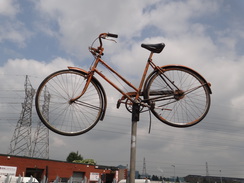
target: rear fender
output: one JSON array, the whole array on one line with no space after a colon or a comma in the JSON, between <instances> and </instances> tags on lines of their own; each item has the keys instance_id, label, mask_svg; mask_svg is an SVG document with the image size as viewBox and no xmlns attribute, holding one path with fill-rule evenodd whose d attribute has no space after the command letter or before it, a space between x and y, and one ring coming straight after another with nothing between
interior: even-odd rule
<instances>
[{"instance_id":1,"label":"rear fender","mask_svg":"<svg viewBox=\"0 0 244 183\"><path fill-rule=\"evenodd\" d=\"M208 82L207 82L205 78L196 71L188 67L181 65L164 65L166 66L161 66L160 69L165 70L163 69L176 68L183 68L192 72L200 78L206 83L207 83L207 87L209 91L210 94L212 94L211 87L210 89L211 84ZM146 87L147 87L149 79L152 78L150 77L156 73L154 72L159 72L156 70L154 70L147 78L145 82L144 88L144 92Z\"/></svg>"},{"instance_id":2,"label":"rear fender","mask_svg":"<svg viewBox=\"0 0 244 183\"><path fill-rule=\"evenodd\" d=\"M105 119L104 118L107 106L107 99L105 91L103 87L99 81L93 76L92 79L93 82L97 84L98 88L100 91L102 95L103 104L103 108L102 113L100 119L101 120ZM76 67L68 67L69 70L75 71L83 74L88 75L89 72L83 69Z\"/></svg>"}]
</instances>

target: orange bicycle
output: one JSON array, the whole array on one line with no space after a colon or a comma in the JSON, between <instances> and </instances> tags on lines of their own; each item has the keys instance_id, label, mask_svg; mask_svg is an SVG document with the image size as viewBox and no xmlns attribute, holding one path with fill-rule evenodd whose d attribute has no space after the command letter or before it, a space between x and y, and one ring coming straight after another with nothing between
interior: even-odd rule
<instances>
[{"instance_id":1,"label":"orange bicycle","mask_svg":"<svg viewBox=\"0 0 244 183\"><path fill-rule=\"evenodd\" d=\"M104 51L103 40L107 38L117 38L119 35L108 33L101 33L93 43L98 40L100 45L96 48L92 45L89 49L95 59L91 66L89 71L84 70L76 67L68 67L68 69L58 71L46 77L40 85L37 91L35 101L36 108L38 115L43 123L51 130L62 135L72 136L82 134L92 129L97 124L99 120L103 120L106 111L107 103L106 94L104 88L94 76L96 73L100 76L122 94L122 98L118 100L117 107L118 109L121 103L125 105L128 111L132 112L132 105L136 103L140 105L140 113L144 107L149 109L160 121L174 127L188 127L196 124L202 120L208 112L210 107L210 97L211 91L210 84L198 73L190 68L180 65L168 65L160 67L154 64L152 57L154 53L160 53L165 47L165 43L153 44L141 44L142 47L150 51L150 54L148 59L138 88L136 87L123 77L101 59ZM101 72L97 69L98 63L104 66L119 78L133 90L130 92L125 92ZM147 77L147 75L150 66L153 70Z\"/></svg>"}]
</instances>

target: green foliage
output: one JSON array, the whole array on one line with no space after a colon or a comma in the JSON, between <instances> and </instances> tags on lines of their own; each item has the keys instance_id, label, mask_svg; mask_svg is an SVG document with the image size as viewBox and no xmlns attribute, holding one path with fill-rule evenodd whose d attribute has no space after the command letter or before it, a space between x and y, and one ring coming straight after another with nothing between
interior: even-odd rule
<instances>
[{"instance_id":1,"label":"green foliage","mask_svg":"<svg viewBox=\"0 0 244 183\"><path fill-rule=\"evenodd\" d=\"M71 152L66 159L67 162L81 163L85 164L96 165L96 162L92 159L83 159L83 158L78 152L78 151L76 152Z\"/></svg>"},{"instance_id":2,"label":"green foliage","mask_svg":"<svg viewBox=\"0 0 244 183\"><path fill-rule=\"evenodd\" d=\"M83 160L83 158L79 153L78 155L78 151L76 152L71 152L66 159L67 162L72 162L76 160Z\"/></svg>"},{"instance_id":3,"label":"green foliage","mask_svg":"<svg viewBox=\"0 0 244 183\"><path fill-rule=\"evenodd\" d=\"M72 162L77 163L81 163L85 164L96 165L96 162L92 159L85 159L83 160L75 160Z\"/></svg>"}]
</instances>

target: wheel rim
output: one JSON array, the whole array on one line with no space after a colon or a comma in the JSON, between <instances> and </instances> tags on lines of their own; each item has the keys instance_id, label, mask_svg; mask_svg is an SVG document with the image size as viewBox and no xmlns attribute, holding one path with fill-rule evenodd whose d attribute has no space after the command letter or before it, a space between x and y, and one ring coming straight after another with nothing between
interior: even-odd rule
<instances>
[{"instance_id":1,"label":"wheel rim","mask_svg":"<svg viewBox=\"0 0 244 183\"><path fill-rule=\"evenodd\" d=\"M151 99L155 99L149 102L154 103L155 106L152 110L153 114L160 120L165 123L172 126L179 127L187 127L196 124L202 120L206 115L209 109L210 103L210 98L207 86L202 84L204 83L203 79L193 72L193 71L182 68L173 67L164 69L164 75L171 79L175 85L180 88L175 88L172 84L166 85L165 83L159 75L159 73L154 74L151 78L148 84L148 89L146 98ZM171 87L174 91L169 93ZM150 96L150 92L154 94L153 96ZM197 88L194 90L191 88ZM168 92L162 92L166 90Z\"/></svg>"}]
</instances>

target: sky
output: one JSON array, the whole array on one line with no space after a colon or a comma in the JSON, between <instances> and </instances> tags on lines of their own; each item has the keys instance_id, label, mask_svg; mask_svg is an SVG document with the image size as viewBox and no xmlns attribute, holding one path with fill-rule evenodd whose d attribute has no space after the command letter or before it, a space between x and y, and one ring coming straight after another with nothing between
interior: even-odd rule
<instances>
[{"instance_id":1,"label":"sky","mask_svg":"<svg viewBox=\"0 0 244 183\"><path fill-rule=\"evenodd\" d=\"M119 38L114 42L108 41L104 43L105 49L104 60L134 84L138 85L149 52L140 47L141 43L165 43L166 46L162 53L153 55L155 63L160 66L172 64L184 65L198 71L212 85L211 106L208 115L198 124L192 127L181 129L168 126L152 116L152 126L149 134L149 113L141 113L137 128L136 169L141 173L143 169L143 159L145 159L147 173L162 176L169 177L174 175L174 166L176 176L186 176L190 174L201 175L206 175L206 162L208 166L208 173L212 176L235 177L244 178L244 125L243 121L244 99L244 53L244 27L243 16L244 0L154 0L143 0L124 1L106 0L101 1L95 0L35 0L0 0L0 135L0 153L5 154L9 153L10 141L20 116L25 96L24 91L24 84L26 74L35 90L44 78L55 71L67 68L67 66L76 66L87 70L94 59L87 49L100 33L107 32L118 34ZM94 159L98 164L112 166L122 165L129 166L130 150L131 114L121 105L120 109L115 108L117 101L121 96L112 88L101 81L104 85L108 99L108 109L104 120L99 122L92 130L83 135L72 137L63 136L50 132L49 153L50 159L59 160L65 160L71 151L77 151L86 159ZM38 119L33 103L33 116L32 123L34 132Z\"/></svg>"}]
</instances>

